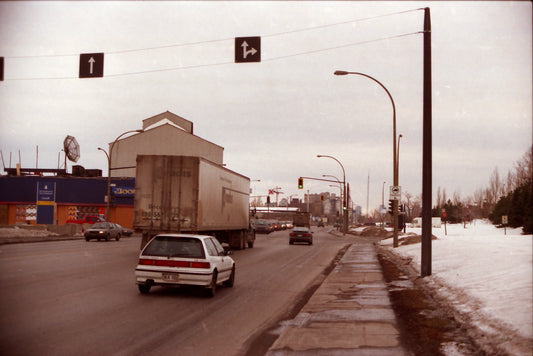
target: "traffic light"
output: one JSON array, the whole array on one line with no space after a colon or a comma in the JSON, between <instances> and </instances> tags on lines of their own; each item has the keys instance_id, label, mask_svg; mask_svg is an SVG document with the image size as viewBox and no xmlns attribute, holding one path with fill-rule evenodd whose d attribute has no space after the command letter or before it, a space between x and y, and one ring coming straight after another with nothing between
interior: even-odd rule
<instances>
[{"instance_id":1,"label":"traffic light","mask_svg":"<svg viewBox=\"0 0 533 356\"><path fill-rule=\"evenodd\" d=\"M393 201L391 198L389 201L388 214L393 215Z\"/></svg>"},{"instance_id":2,"label":"traffic light","mask_svg":"<svg viewBox=\"0 0 533 356\"><path fill-rule=\"evenodd\" d=\"M116 206L115 203L115 194L112 190L110 193L110 207L114 207Z\"/></svg>"},{"instance_id":3,"label":"traffic light","mask_svg":"<svg viewBox=\"0 0 533 356\"><path fill-rule=\"evenodd\" d=\"M299 179L298 177L298 189L303 189L303 183L304 179L300 177Z\"/></svg>"}]
</instances>

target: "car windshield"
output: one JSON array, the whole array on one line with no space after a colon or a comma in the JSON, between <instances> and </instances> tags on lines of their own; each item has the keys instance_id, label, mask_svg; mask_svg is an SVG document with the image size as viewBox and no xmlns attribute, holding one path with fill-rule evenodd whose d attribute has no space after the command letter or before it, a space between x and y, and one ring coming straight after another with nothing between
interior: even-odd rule
<instances>
[{"instance_id":1,"label":"car windshield","mask_svg":"<svg viewBox=\"0 0 533 356\"><path fill-rule=\"evenodd\" d=\"M173 257L196 258L206 258L201 240L196 238L164 236L156 236L148 245L142 253L143 256L158 256Z\"/></svg>"},{"instance_id":2,"label":"car windshield","mask_svg":"<svg viewBox=\"0 0 533 356\"><path fill-rule=\"evenodd\" d=\"M309 229L306 227L295 227L294 226L293 231L298 232L309 232Z\"/></svg>"},{"instance_id":3,"label":"car windshield","mask_svg":"<svg viewBox=\"0 0 533 356\"><path fill-rule=\"evenodd\" d=\"M94 229L107 229L108 227L108 223L95 223L93 226Z\"/></svg>"}]
</instances>

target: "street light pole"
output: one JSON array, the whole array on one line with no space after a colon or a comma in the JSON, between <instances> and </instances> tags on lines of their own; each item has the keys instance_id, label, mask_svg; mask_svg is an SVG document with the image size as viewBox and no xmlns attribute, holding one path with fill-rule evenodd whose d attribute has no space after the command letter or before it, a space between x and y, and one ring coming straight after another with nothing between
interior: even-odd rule
<instances>
[{"instance_id":1,"label":"street light pole","mask_svg":"<svg viewBox=\"0 0 533 356\"><path fill-rule=\"evenodd\" d=\"M138 132L138 133L143 132L142 128L137 130L130 130L123 133L118 136L110 146L108 155L103 149L99 148L98 149L103 151L106 155L108 159L108 172L107 193L106 217L106 221L109 221L110 214L111 180L111 165L112 151L117 141L123 136L129 133Z\"/></svg>"},{"instance_id":2,"label":"street light pole","mask_svg":"<svg viewBox=\"0 0 533 356\"><path fill-rule=\"evenodd\" d=\"M339 160L332 156L326 155L317 155L318 158L324 157L333 159L334 160L341 166L343 173L343 186L344 190L343 207L343 233L346 234L347 232L348 215L347 214L347 199L346 182L346 178L344 166L342 164Z\"/></svg>"},{"instance_id":3,"label":"street light pole","mask_svg":"<svg viewBox=\"0 0 533 356\"><path fill-rule=\"evenodd\" d=\"M396 148L396 110L394 101L391 94L388 90L381 82L369 75L362 73L358 72L354 72L342 71L338 70L333 73L336 75L346 75L350 74L363 76L372 80L382 87L385 91L389 97L392 104L393 112L393 185L398 187L397 155ZM393 202L393 222L394 230L393 247L398 247L398 201L394 199Z\"/></svg>"}]
</instances>

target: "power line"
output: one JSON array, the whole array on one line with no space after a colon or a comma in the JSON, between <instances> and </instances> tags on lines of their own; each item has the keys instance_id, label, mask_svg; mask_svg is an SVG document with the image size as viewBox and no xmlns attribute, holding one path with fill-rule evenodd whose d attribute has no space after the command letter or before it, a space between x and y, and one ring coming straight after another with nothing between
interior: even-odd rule
<instances>
[{"instance_id":1,"label":"power line","mask_svg":"<svg viewBox=\"0 0 533 356\"><path fill-rule=\"evenodd\" d=\"M423 8L414 9L401 11L380 15L350 20L346 21L299 29L286 31L264 35L261 37L276 37L296 33L320 29L353 23L361 22L386 17L422 10L425 10ZM234 40L233 36L232 38L226 38L210 40L173 44L158 46L138 48L136 49L127 49L111 51L103 51L107 54L118 54L138 52L180 47L193 46ZM9 59L40 58L73 57L78 57L79 53L73 54L61 54L37 55L4 56L4 58Z\"/></svg>"},{"instance_id":2,"label":"power line","mask_svg":"<svg viewBox=\"0 0 533 356\"><path fill-rule=\"evenodd\" d=\"M408 33L369 40L350 43L331 47L323 48L315 50L299 52L291 54L275 57L262 59L263 62L267 62L305 55L329 51L377 42L405 37L423 33L425 31L418 31L416 32ZM198 64L186 66L166 68L129 72L114 74L106 74L105 77L121 77L125 76L164 72L194 69L208 67L220 66L232 64L236 64L233 60L224 62L202 64ZM12 78L7 80L17 81L30 80L37 80L78 79L78 76L74 76L70 77L51 77L29 78Z\"/></svg>"},{"instance_id":3,"label":"power line","mask_svg":"<svg viewBox=\"0 0 533 356\"><path fill-rule=\"evenodd\" d=\"M344 48L360 45L376 42L384 41L386 40L400 38L422 33L425 31L419 31L417 32L409 33L370 40L357 42L341 45L320 49L303 52L281 56L275 57L269 59L267 58L261 61L270 61L288 58L298 56L334 50Z\"/></svg>"}]
</instances>

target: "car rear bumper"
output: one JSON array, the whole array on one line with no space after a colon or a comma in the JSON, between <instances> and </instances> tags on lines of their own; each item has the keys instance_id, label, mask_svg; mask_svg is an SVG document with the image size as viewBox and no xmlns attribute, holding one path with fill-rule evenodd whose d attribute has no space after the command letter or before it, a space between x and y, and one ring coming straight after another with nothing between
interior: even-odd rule
<instances>
[{"instance_id":1,"label":"car rear bumper","mask_svg":"<svg viewBox=\"0 0 533 356\"><path fill-rule=\"evenodd\" d=\"M168 271L154 271L141 268L137 268L135 272L136 280L136 284L144 284L149 283L152 285L184 285L209 286L213 277L212 271L207 271L204 273L200 273Z\"/></svg>"},{"instance_id":2,"label":"car rear bumper","mask_svg":"<svg viewBox=\"0 0 533 356\"><path fill-rule=\"evenodd\" d=\"M312 240L312 238L308 237L292 237L291 236L290 241L295 242L311 242Z\"/></svg>"}]
</instances>

